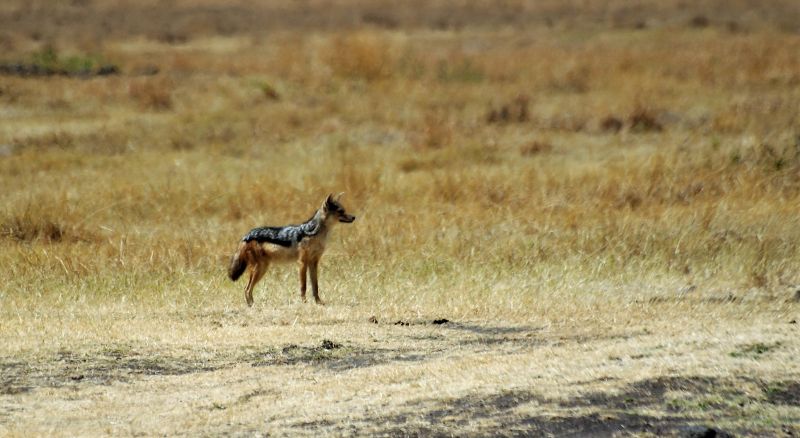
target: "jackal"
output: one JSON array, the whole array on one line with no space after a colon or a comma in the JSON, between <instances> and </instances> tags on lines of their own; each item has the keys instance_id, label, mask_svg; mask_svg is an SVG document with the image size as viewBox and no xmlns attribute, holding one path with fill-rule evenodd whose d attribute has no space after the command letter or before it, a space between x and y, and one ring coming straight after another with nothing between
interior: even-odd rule
<instances>
[{"instance_id":1,"label":"jackal","mask_svg":"<svg viewBox=\"0 0 800 438\"><path fill-rule=\"evenodd\" d=\"M350 223L355 220L355 216L347 214L340 201L341 193L335 198L330 194L310 219L301 224L278 227L261 227L253 229L243 237L231 261L228 273L231 280L236 281L250 266L250 278L245 290L245 297L248 307L253 305L253 289L263 276L271 262L288 262L296 260L300 265L300 297L305 303L306 299L307 272L310 272L312 294L317 304L324 304L319 295L318 284L318 265L325 248L328 233L336 222Z\"/></svg>"}]
</instances>

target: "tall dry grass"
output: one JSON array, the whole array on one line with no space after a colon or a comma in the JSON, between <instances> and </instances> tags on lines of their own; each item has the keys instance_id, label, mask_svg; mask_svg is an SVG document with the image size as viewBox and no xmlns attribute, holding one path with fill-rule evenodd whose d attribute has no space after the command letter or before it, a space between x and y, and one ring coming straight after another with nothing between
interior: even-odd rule
<instances>
[{"instance_id":1,"label":"tall dry grass","mask_svg":"<svg viewBox=\"0 0 800 438\"><path fill-rule=\"evenodd\" d=\"M322 281L331 300L448 311L467 308L483 317L536 315L555 290L578 299L608 287L652 279L654 287L633 293L645 296L699 284L710 294L731 290L770 300L798 282L796 206L800 179L797 96L799 39L796 35L768 31L733 35L725 29L687 27L679 33L663 30L572 32L506 34L489 30L408 34L385 30L275 36L292 50L244 39L196 41L177 52L168 44L106 43L104 56L122 65L124 76L83 80L0 77L0 101L10 116L0 124L2 202L0 240L5 297L95 296L99 299L211 300L217 303L239 303L239 286L224 281L223 268L238 238L252 226L301 221L329 191L346 191L346 205L361 217L355 225L336 230ZM269 304L294 302L293 272L277 270L258 295ZM490 111L510 106L523 94L526 98L525 116L490 124ZM139 76L133 66L158 65L158 76ZM618 121L617 130L603 128L608 117ZM264 97L266 83L281 99ZM191 286L196 278L206 282L201 292Z\"/></svg>"}]
</instances>

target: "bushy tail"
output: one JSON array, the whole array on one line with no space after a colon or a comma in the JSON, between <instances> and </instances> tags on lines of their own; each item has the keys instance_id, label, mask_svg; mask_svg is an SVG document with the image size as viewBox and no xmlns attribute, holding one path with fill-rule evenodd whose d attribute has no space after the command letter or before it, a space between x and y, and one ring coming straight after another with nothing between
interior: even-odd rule
<instances>
[{"instance_id":1,"label":"bushy tail","mask_svg":"<svg viewBox=\"0 0 800 438\"><path fill-rule=\"evenodd\" d=\"M244 255L246 248L246 242L241 242L237 250L232 257L228 271L229 278L234 281L238 280L239 277L243 274L247 267L247 261Z\"/></svg>"}]
</instances>

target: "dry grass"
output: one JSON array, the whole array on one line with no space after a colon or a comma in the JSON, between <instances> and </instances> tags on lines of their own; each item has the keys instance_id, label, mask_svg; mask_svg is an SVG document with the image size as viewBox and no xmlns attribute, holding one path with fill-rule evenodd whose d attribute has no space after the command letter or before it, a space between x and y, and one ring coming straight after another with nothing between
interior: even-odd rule
<instances>
[{"instance_id":1,"label":"dry grass","mask_svg":"<svg viewBox=\"0 0 800 438\"><path fill-rule=\"evenodd\" d=\"M386 9L355 1L328 6L329 19L303 18L293 7L217 1L158 3L176 25L162 28L140 6L60 5L44 16L39 4L0 7L2 62L26 60L60 34L57 57L97 57L119 66L122 74L93 78L0 76L0 333L0 435L354 434L614 434L670 435L701 422L738 434L795 433L800 413L796 291L800 286L800 107L800 38L787 19L799 13L792 2L777 2L729 25L750 2L733 2L716 15L713 1L680 8L681 2L600 2L576 11L568 2L508 3L502 8L484 1L451 13L447 2L413 2ZM256 307L245 308L241 283L229 283L223 271L238 238L252 226L296 222L307 217L328 192L346 191L345 203L360 219L336 229L321 269L323 308L299 303L295 268L274 268L255 292ZM64 23L93 10L84 31L108 36L94 46ZM268 13L296 26L255 30L254 19ZM521 19L544 16L528 28ZM125 26L112 24L127 9Z\"/></svg>"}]
</instances>

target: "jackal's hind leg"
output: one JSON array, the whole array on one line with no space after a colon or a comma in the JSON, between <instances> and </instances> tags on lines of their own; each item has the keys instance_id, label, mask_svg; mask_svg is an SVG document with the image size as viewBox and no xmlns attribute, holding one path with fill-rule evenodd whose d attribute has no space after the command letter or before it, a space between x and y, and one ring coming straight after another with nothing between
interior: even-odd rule
<instances>
[{"instance_id":1,"label":"jackal's hind leg","mask_svg":"<svg viewBox=\"0 0 800 438\"><path fill-rule=\"evenodd\" d=\"M267 263L259 262L253 266L250 274L250 278L245 291L245 296L246 302L248 306L252 306L254 302L252 293L255 286L261 279L266 272L267 268Z\"/></svg>"}]
</instances>

